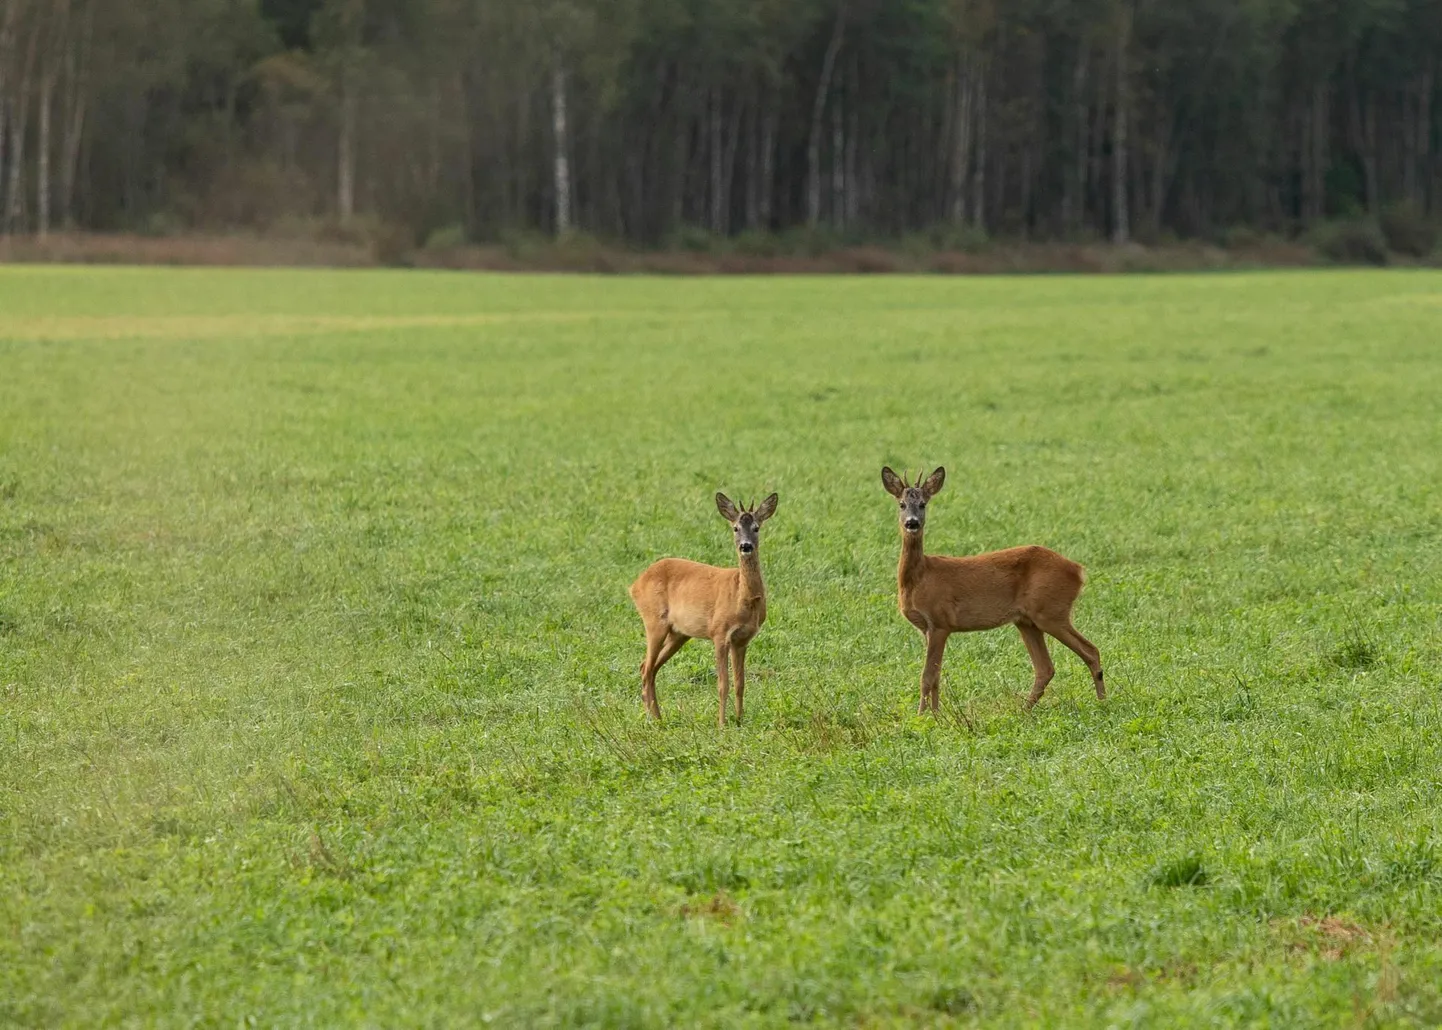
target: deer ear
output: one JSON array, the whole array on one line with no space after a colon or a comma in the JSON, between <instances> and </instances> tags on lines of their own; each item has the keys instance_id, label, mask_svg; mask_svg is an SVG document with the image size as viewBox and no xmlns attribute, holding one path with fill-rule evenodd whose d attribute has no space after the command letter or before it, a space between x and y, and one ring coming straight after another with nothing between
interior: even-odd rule
<instances>
[{"instance_id":1,"label":"deer ear","mask_svg":"<svg viewBox=\"0 0 1442 1030\"><path fill-rule=\"evenodd\" d=\"M905 489L905 485L893 470L888 466L882 468L881 477L884 488L892 495L899 498Z\"/></svg>"},{"instance_id":2,"label":"deer ear","mask_svg":"<svg viewBox=\"0 0 1442 1030\"><path fill-rule=\"evenodd\" d=\"M733 502L722 493L718 492L715 496L716 505L720 515L729 522L734 523L739 517L740 513Z\"/></svg>"},{"instance_id":3,"label":"deer ear","mask_svg":"<svg viewBox=\"0 0 1442 1030\"><path fill-rule=\"evenodd\" d=\"M763 523L775 513L778 502L778 495L774 492L764 499L754 513L758 525Z\"/></svg>"},{"instance_id":4,"label":"deer ear","mask_svg":"<svg viewBox=\"0 0 1442 1030\"><path fill-rule=\"evenodd\" d=\"M925 497L929 499L941 490L945 480L945 471L944 467L938 467L925 482L922 486L922 490Z\"/></svg>"}]
</instances>

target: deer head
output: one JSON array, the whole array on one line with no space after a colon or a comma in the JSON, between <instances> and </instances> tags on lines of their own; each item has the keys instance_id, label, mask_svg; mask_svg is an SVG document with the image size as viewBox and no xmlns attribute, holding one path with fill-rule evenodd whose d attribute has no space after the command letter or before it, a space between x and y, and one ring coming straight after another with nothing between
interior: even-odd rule
<instances>
[{"instance_id":1,"label":"deer head","mask_svg":"<svg viewBox=\"0 0 1442 1030\"><path fill-rule=\"evenodd\" d=\"M763 500L759 506L739 508L723 494L718 492L715 499L718 511L732 526L738 552L743 556L754 554L759 546L759 531L762 524L774 514L778 501L777 493L773 493Z\"/></svg>"},{"instance_id":2,"label":"deer head","mask_svg":"<svg viewBox=\"0 0 1442 1030\"><path fill-rule=\"evenodd\" d=\"M945 478L945 467L939 467L923 481L919 473L915 485L909 485L888 466L882 469L882 482L885 489L899 500L899 520L902 531L907 534L921 534L925 522L927 501L942 489Z\"/></svg>"}]
</instances>

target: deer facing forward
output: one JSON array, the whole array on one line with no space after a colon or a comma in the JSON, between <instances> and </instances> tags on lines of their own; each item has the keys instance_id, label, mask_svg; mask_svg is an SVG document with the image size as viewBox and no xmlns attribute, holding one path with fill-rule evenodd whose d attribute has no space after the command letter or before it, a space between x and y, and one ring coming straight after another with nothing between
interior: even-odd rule
<instances>
[{"instance_id":1,"label":"deer facing forward","mask_svg":"<svg viewBox=\"0 0 1442 1030\"><path fill-rule=\"evenodd\" d=\"M754 509L740 509L724 494L716 493L716 507L733 529L738 557L738 568L721 568L679 558L661 558L646 569L631 586L629 592L642 619L646 637L646 655L641 667L643 701L651 717L661 719L654 681L659 670L691 637L705 637L714 643L718 683L718 729L725 726L728 689L728 657L735 670L735 708L738 725L743 717L746 649L766 619L766 595L759 563L759 529L776 511L778 499L774 492Z\"/></svg>"},{"instance_id":2,"label":"deer facing forward","mask_svg":"<svg viewBox=\"0 0 1442 1030\"><path fill-rule=\"evenodd\" d=\"M927 503L943 487L945 468L938 468L924 481L909 485L889 467L882 468L883 487L898 500L902 548L898 570L898 606L905 617L923 633L928 647L921 682L920 712L938 711L940 671L949 634L986 630L1009 623L1017 626L1034 665L1035 680L1025 706L1035 705L1055 673L1043 634L1050 635L1075 652L1090 669L1098 699L1106 697L1098 649L1072 626L1071 611L1085 580L1082 566L1047 548L1031 545L966 557L927 556L922 549Z\"/></svg>"}]
</instances>

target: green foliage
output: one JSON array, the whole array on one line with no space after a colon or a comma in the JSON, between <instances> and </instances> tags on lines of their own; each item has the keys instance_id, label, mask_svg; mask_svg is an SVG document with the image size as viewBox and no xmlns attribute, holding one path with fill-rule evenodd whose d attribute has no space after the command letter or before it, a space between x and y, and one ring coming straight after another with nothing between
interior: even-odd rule
<instances>
[{"instance_id":1,"label":"green foliage","mask_svg":"<svg viewBox=\"0 0 1442 1030\"><path fill-rule=\"evenodd\" d=\"M740 254L762 257L775 257L782 253L781 242L774 233L752 229L738 234L733 241L734 249Z\"/></svg>"},{"instance_id":2,"label":"green foliage","mask_svg":"<svg viewBox=\"0 0 1442 1030\"><path fill-rule=\"evenodd\" d=\"M696 253L712 253L725 242L702 226L683 224L672 232L668 241L668 249L688 251Z\"/></svg>"},{"instance_id":3,"label":"green foliage","mask_svg":"<svg viewBox=\"0 0 1442 1030\"><path fill-rule=\"evenodd\" d=\"M463 246L467 243L467 235L464 225L454 223L433 229L427 236L425 243L426 249L451 249Z\"/></svg>"},{"instance_id":4,"label":"green foliage","mask_svg":"<svg viewBox=\"0 0 1442 1030\"><path fill-rule=\"evenodd\" d=\"M945 250L975 253L985 249L990 241L985 229L976 226L939 223L920 233L910 234L901 241L903 249L918 253L937 250Z\"/></svg>"},{"instance_id":5,"label":"green foliage","mask_svg":"<svg viewBox=\"0 0 1442 1030\"><path fill-rule=\"evenodd\" d=\"M1223 246L1229 249L1247 249L1255 247L1265 242L1265 235L1248 226L1234 226L1225 230L1218 242Z\"/></svg>"},{"instance_id":6,"label":"green foliage","mask_svg":"<svg viewBox=\"0 0 1442 1030\"><path fill-rule=\"evenodd\" d=\"M9 1025L859 1025L1218 1026L1435 1025L1442 1017L1442 722L1437 701L1442 653L1442 439L1437 272L1406 270L1136 277L680 279L0 267L0 1022ZM953 638L943 672L941 718L915 717L922 641L895 609L896 513L876 478L881 464L949 468L928 520L928 548L950 554L1042 541L1089 567L1077 625L1100 646L1113 696L1099 704L1080 661L1054 644L1058 675L1040 706L1022 709L1031 667L1013 629ZM647 723L639 703L640 626L625 587L655 557L733 560L712 493L781 495L761 542L771 616L751 649L746 724L717 733L711 650L693 641L660 675L661 725Z\"/></svg>"},{"instance_id":7,"label":"green foliage","mask_svg":"<svg viewBox=\"0 0 1442 1030\"><path fill-rule=\"evenodd\" d=\"M1430 256L1437 248L1439 237L1438 223L1415 204L1404 203L1391 206L1384 210L1380 219L1380 229L1389 249L1400 254L1418 258Z\"/></svg>"},{"instance_id":8,"label":"green foliage","mask_svg":"<svg viewBox=\"0 0 1442 1030\"><path fill-rule=\"evenodd\" d=\"M1339 264L1364 265L1385 265L1388 261L1387 243L1377 223L1368 218L1354 218L1321 223L1309 235L1309 241L1323 256Z\"/></svg>"}]
</instances>

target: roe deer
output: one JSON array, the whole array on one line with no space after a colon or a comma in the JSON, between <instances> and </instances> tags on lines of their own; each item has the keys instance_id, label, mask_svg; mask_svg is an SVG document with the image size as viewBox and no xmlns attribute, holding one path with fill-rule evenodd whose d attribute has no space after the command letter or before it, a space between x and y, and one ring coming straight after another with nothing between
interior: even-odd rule
<instances>
[{"instance_id":1,"label":"roe deer","mask_svg":"<svg viewBox=\"0 0 1442 1030\"><path fill-rule=\"evenodd\" d=\"M1078 632L1071 622L1071 611L1085 580L1083 566L1037 544L966 557L926 555L922 548L927 501L943 488L945 468L938 468L925 480L910 486L889 467L882 468L883 487L899 500L902 547L898 570L898 605L903 615L923 633L927 645L919 712L939 710L939 680L945 647L950 633L987 630L1011 623L1018 628L1033 663L1036 678L1025 705L1030 709L1042 696L1055 671L1043 634L1050 634L1077 654L1090 670L1098 699L1106 697L1098 649Z\"/></svg>"},{"instance_id":2,"label":"roe deer","mask_svg":"<svg viewBox=\"0 0 1442 1030\"><path fill-rule=\"evenodd\" d=\"M721 568L677 558L661 558L645 570L628 589L645 626L646 654L641 666L643 702L652 718L661 719L654 682L658 671L691 637L705 637L714 643L718 682L718 728L725 728L728 682L728 657L735 663L735 715L739 725L743 716L746 649L766 619L766 596L759 563L759 529L775 513L778 499L774 492L757 507L740 509L722 493L715 494L717 509L733 528L738 556L738 568Z\"/></svg>"}]
</instances>

